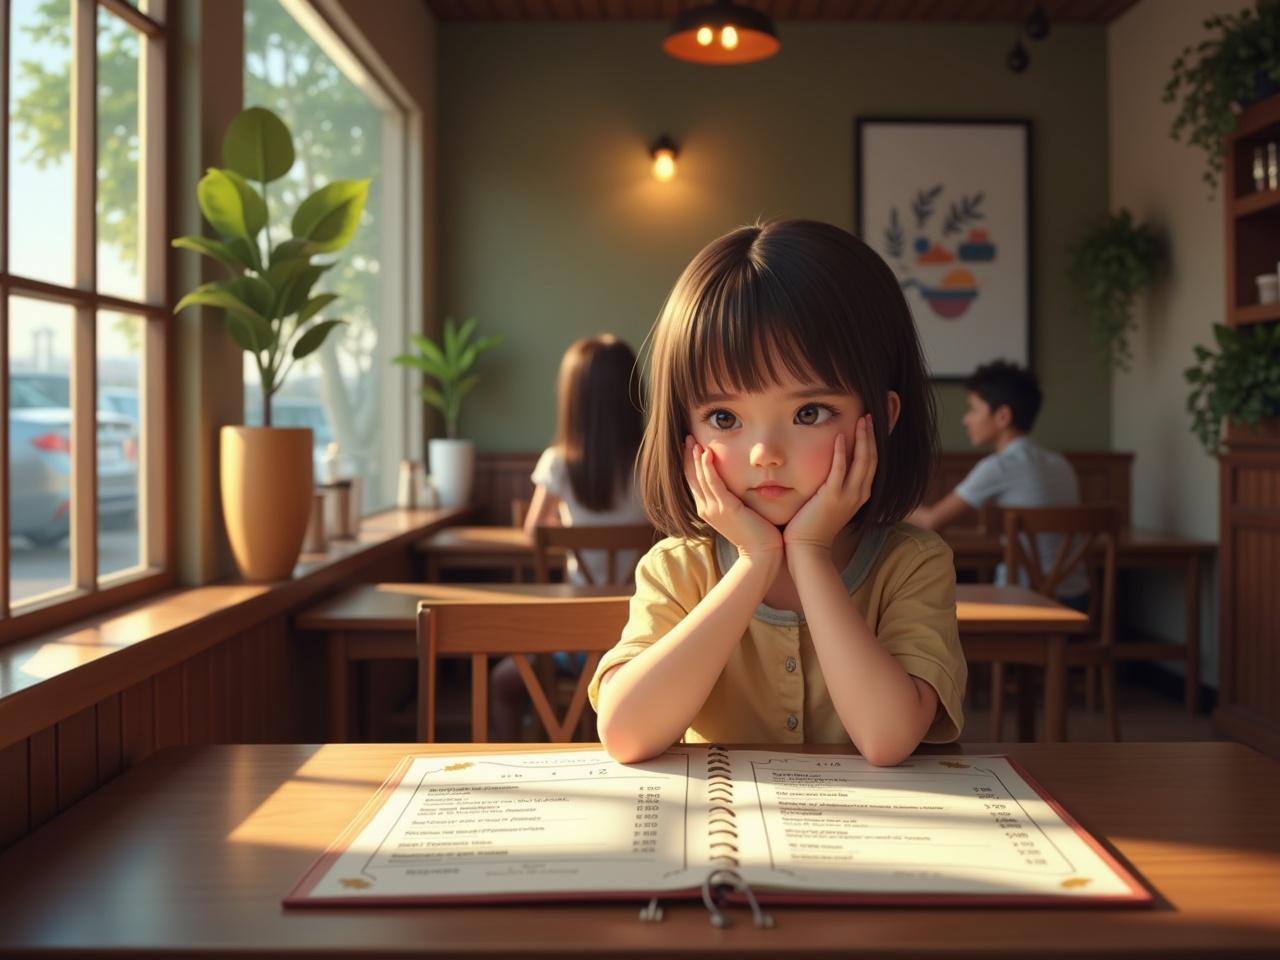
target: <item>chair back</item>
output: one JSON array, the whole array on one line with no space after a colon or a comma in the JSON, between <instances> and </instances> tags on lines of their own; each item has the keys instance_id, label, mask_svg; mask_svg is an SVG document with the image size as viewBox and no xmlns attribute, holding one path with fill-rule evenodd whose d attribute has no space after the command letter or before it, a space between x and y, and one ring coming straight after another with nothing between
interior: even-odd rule
<instances>
[{"instance_id":1,"label":"chair back","mask_svg":"<svg viewBox=\"0 0 1280 960\"><path fill-rule=\"evenodd\" d=\"M633 582L637 560L656 542L656 531L648 524L633 525L567 526L538 526L535 532L535 575L537 582L549 582L550 552L557 549L572 554L588 584L603 586ZM599 551L606 554L606 582L597 585L581 551ZM621 562L620 555L631 555L630 561Z\"/></svg>"},{"instance_id":2,"label":"chair back","mask_svg":"<svg viewBox=\"0 0 1280 960\"><path fill-rule=\"evenodd\" d=\"M1024 508L1004 507L1004 561L1008 583L1018 583L1024 571L1031 589L1054 599L1059 583L1081 563L1088 572L1092 588L1089 613L1104 646L1110 646L1114 629L1116 560L1119 514L1114 506L1076 506ZM1057 549L1048 569L1044 569L1040 547L1042 536L1057 539ZM1101 577L1095 576L1100 567Z\"/></svg>"},{"instance_id":3,"label":"chair back","mask_svg":"<svg viewBox=\"0 0 1280 960\"><path fill-rule=\"evenodd\" d=\"M531 598L526 602L498 602L452 603L431 607L428 600L419 604L417 622L419 692L418 703L418 738L425 742L435 742L438 661L443 656L468 656L471 661L471 725L473 742L488 742L488 659L511 655L532 700L536 712L552 742L569 742L582 716L587 699L587 687L603 653L616 645L629 616L629 597ZM558 717L528 657L557 652L586 653L586 660L564 715Z\"/></svg>"}]
</instances>

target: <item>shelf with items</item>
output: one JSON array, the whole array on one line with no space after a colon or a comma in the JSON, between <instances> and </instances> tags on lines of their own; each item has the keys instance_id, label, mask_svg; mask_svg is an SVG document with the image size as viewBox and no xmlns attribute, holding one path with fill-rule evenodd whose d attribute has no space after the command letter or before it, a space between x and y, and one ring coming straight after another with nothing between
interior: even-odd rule
<instances>
[{"instance_id":1,"label":"shelf with items","mask_svg":"<svg viewBox=\"0 0 1280 960\"><path fill-rule=\"evenodd\" d=\"M1261 277L1276 277L1275 282L1262 281L1273 290L1280 282L1280 94L1253 105L1240 114L1235 133L1227 140L1224 170L1227 300L1226 309L1227 322L1234 326L1280 321L1280 304L1262 301L1263 292L1258 282Z\"/></svg>"}]
</instances>

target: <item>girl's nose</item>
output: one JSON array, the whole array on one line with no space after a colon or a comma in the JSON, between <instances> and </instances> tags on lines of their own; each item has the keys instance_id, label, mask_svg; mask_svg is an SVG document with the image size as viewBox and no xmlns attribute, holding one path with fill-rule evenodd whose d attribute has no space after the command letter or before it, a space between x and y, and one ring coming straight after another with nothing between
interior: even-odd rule
<instances>
[{"instance_id":1,"label":"girl's nose","mask_svg":"<svg viewBox=\"0 0 1280 960\"><path fill-rule=\"evenodd\" d=\"M765 468L781 466L784 462L781 447L775 443L764 440L754 443L750 453L750 462L752 466Z\"/></svg>"}]
</instances>

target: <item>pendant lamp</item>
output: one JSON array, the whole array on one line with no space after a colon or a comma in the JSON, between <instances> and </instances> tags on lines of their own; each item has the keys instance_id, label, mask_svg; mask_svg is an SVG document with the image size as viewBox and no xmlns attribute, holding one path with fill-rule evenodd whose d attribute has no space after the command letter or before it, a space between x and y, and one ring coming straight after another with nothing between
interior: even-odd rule
<instances>
[{"instance_id":1,"label":"pendant lamp","mask_svg":"<svg viewBox=\"0 0 1280 960\"><path fill-rule=\"evenodd\" d=\"M662 47L672 57L694 63L712 65L728 65L748 63L766 59L779 51L780 45L773 21L761 11L726 0L718 0L710 4L685 10L676 16Z\"/></svg>"}]
</instances>

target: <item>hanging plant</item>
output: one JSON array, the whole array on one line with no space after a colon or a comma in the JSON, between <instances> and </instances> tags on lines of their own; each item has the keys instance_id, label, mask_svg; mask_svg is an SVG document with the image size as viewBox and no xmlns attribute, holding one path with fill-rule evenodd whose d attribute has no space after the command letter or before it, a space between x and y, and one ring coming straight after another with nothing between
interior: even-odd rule
<instances>
[{"instance_id":1,"label":"hanging plant","mask_svg":"<svg viewBox=\"0 0 1280 960\"><path fill-rule=\"evenodd\" d=\"M1163 93L1163 101L1170 104L1182 96L1171 130L1171 137L1205 149L1209 165L1202 178L1213 188L1222 170L1225 140L1234 130L1239 109L1280 90L1280 0L1257 0L1255 6L1234 14L1214 16L1204 21L1205 29L1219 34L1187 48L1172 62L1172 75Z\"/></svg>"},{"instance_id":2,"label":"hanging plant","mask_svg":"<svg viewBox=\"0 0 1280 960\"><path fill-rule=\"evenodd\" d=\"M1136 224L1127 208L1108 215L1069 249L1069 279L1077 312L1088 317L1093 337L1106 365L1128 371L1133 360L1128 336L1136 326L1132 316L1135 297L1155 281L1164 271L1166 264L1165 244L1159 232L1148 224Z\"/></svg>"},{"instance_id":3,"label":"hanging plant","mask_svg":"<svg viewBox=\"0 0 1280 960\"><path fill-rule=\"evenodd\" d=\"M1192 430L1210 455L1216 455L1220 450L1222 423L1228 419L1239 424L1256 427L1266 418L1280 416L1280 324L1239 330L1216 323L1213 333L1220 352L1216 353L1200 345L1194 347L1198 365L1185 369L1184 376L1193 389L1187 400L1187 408L1192 416Z\"/></svg>"}]
</instances>

